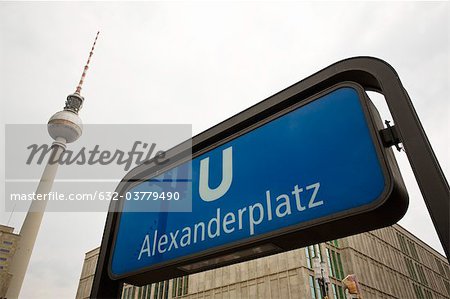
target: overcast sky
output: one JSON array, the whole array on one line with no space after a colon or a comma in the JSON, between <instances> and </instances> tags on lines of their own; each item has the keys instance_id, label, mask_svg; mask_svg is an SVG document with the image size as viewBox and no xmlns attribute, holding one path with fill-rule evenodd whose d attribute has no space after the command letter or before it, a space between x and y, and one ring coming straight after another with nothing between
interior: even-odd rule
<instances>
[{"instance_id":1,"label":"overcast sky","mask_svg":"<svg viewBox=\"0 0 450 299\"><path fill-rule=\"evenodd\" d=\"M449 131L450 101L449 6L447 2L420 3L416 2L376 3L241 2L221 3L194 2L102 3L1 3L0 8L0 58L1 123L46 123L49 117L63 107L66 96L74 91L97 30L101 32L82 93L86 100L80 115L85 124L122 123L187 123L193 125L193 135L200 132L337 61L351 56L368 55L384 59L396 69L411 98L447 178L450 170ZM85 252L99 246L106 213L46 213L22 290L22 298L71 298L75 296ZM410 196L410 208L400 224L438 251L443 252L404 153L396 153ZM1 211L0 223L14 226L18 232L24 217L24 213L9 213ZM379 110L389 119L382 101L378 100ZM4 160L4 141L0 154ZM4 167L3 161L1 173L3 183Z\"/></svg>"}]
</instances>

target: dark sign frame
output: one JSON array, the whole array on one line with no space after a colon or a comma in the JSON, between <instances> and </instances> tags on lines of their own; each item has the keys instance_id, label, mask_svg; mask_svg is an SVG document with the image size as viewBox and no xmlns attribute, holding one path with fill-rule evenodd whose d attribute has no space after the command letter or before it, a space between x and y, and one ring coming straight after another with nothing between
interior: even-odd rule
<instances>
[{"instance_id":1,"label":"dark sign frame","mask_svg":"<svg viewBox=\"0 0 450 299\"><path fill-rule=\"evenodd\" d=\"M192 151L195 153L209 147L255 123L342 82L349 81L361 85L363 89L377 91L384 95L395 123L401 141L405 149L447 256L449 240L448 235L449 187L408 96L393 68L384 61L369 57L355 57L338 62L307 78L196 136L192 140ZM367 223L379 223L379 220L375 221L381 215L390 219L389 223L399 219L406 209L405 201L389 200L374 211L344 219L340 223L344 228L334 236L322 232L331 230L337 223L320 225L320 229L314 227L301 231L302 237L307 238L309 244L320 242L373 229L378 227ZM91 298L119 298L124 280L112 280L108 272L108 262L110 258L118 217L116 202L112 202L108 213L97 266L91 294ZM130 182L129 177L138 181L158 169L162 170L165 165L145 165L136 168L129 173L119 185L116 190L120 192L126 189ZM170 158L181 160L186 157L190 144L185 143L168 152ZM149 282L142 273L126 281L138 284L144 284ZM284 250L298 248L291 245L292 235L287 238L280 237L279 242L285 244ZM187 274L184 272L170 271L166 275L162 275L160 280ZM404 195L404 190L400 184L395 184L394 195ZM393 155L386 152L392 166L396 165ZM392 167L394 179L400 176L397 167ZM238 248L245 249L259 245L252 243ZM355 224L360 221L366 223L355 230ZM233 252L234 248L219 253L222 255ZM188 262L201 261L205 257L199 257ZM382 120L378 118L378 127ZM389 225L384 222L382 226Z\"/></svg>"},{"instance_id":2,"label":"dark sign frame","mask_svg":"<svg viewBox=\"0 0 450 299\"><path fill-rule=\"evenodd\" d=\"M122 278L125 282L137 285L142 285L198 272L251 259L298 248L382 227L396 223L405 214L408 204L408 199L405 187L391 149L383 146L379 131L383 129L382 121L370 100L360 85L349 82L342 82L308 98L300 101L280 111L272 109L270 115L260 120L255 117L255 123L249 124L242 130L226 137L214 143L201 148L197 146L203 133L194 137L193 146L197 150L187 157L177 158L180 153L177 146L166 152L167 163L163 165L158 164L151 160L147 164L138 166L122 179L123 184L116 191L121 199L116 205L119 211L123 210L125 194L136 185L158 175L184 162L187 158L191 160L231 140L236 139L255 129L314 101L340 88L349 87L357 91L358 97L383 174L385 184L383 191L377 199L366 205L280 229L261 235L251 237L228 244L215 247L193 254L147 267L122 275L117 275L110 271L112 263L112 253L108 262L108 273L111 279L117 280ZM241 251L250 251L254 248L260 248L270 244L272 250L265 252L258 252L244 257L226 260L221 257ZM183 266L199 263L206 260L222 260L217 262L199 267L194 271L182 270ZM121 220L122 212L118 212L113 230L112 251L115 247L116 239ZM237 123L247 120L239 115L234 116ZM351 146L352 141L343 139L342 142ZM345 131L341 134L345 138Z\"/></svg>"}]
</instances>

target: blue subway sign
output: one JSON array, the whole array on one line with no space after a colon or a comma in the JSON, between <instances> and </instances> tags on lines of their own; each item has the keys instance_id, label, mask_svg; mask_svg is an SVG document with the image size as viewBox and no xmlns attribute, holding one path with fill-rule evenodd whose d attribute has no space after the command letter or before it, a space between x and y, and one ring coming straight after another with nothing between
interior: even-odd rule
<instances>
[{"instance_id":1,"label":"blue subway sign","mask_svg":"<svg viewBox=\"0 0 450 299\"><path fill-rule=\"evenodd\" d=\"M379 132L382 128L379 116L362 88L354 83L341 83L300 100L292 100L283 106L272 104L266 109L260 109L249 118L245 111L232 122L243 125L212 128L220 133L211 138L212 134L200 134L201 142L193 138L193 160L174 162L163 171L152 171L151 166L143 166L147 172L137 183L129 184L120 190L121 194L170 194L171 200L164 200L160 212L138 212L146 205L156 204L154 200L122 200L120 212L115 223L109 267L109 277L136 284L142 284L201 271L361 232L395 223L406 212L407 196L391 150L383 146ZM184 201L192 205L192 212L173 212L166 208Z\"/></svg>"}]
</instances>

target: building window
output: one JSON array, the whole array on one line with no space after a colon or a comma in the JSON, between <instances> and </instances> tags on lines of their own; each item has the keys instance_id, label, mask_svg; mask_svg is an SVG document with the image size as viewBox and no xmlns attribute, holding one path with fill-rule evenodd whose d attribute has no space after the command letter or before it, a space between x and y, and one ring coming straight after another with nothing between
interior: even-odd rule
<instances>
[{"instance_id":1,"label":"building window","mask_svg":"<svg viewBox=\"0 0 450 299\"><path fill-rule=\"evenodd\" d=\"M183 295L187 295L188 293L189 277L190 276L185 276L184 278L183 291Z\"/></svg>"},{"instance_id":2,"label":"building window","mask_svg":"<svg viewBox=\"0 0 450 299\"><path fill-rule=\"evenodd\" d=\"M320 261L323 261L322 256L321 249L318 243L317 245L313 245L306 247L305 246L305 251L307 262L307 267L311 269L313 268L313 261L312 259L317 256L321 257L320 258Z\"/></svg>"},{"instance_id":3,"label":"building window","mask_svg":"<svg viewBox=\"0 0 450 299\"><path fill-rule=\"evenodd\" d=\"M172 279L172 296L173 298L177 296L177 286L178 278L174 278L176 279Z\"/></svg>"},{"instance_id":4,"label":"building window","mask_svg":"<svg viewBox=\"0 0 450 299\"><path fill-rule=\"evenodd\" d=\"M409 255L409 252L406 244L405 237L399 233L397 231L397 236L400 246L401 251L407 255Z\"/></svg>"},{"instance_id":5,"label":"building window","mask_svg":"<svg viewBox=\"0 0 450 299\"><path fill-rule=\"evenodd\" d=\"M332 240L327 242L328 244L333 246L337 248L339 248L339 240Z\"/></svg>"},{"instance_id":6,"label":"building window","mask_svg":"<svg viewBox=\"0 0 450 299\"><path fill-rule=\"evenodd\" d=\"M309 281L311 296L312 299L317 299L319 298L319 294L315 292L317 291L316 290L313 276L310 275L309 277Z\"/></svg>"},{"instance_id":7,"label":"building window","mask_svg":"<svg viewBox=\"0 0 450 299\"><path fill-rule=\"evenodd\" d=\"M425 298L428 299L433 299L433 297L432 293L428 290L425 289L424 291L425 293Z\"/></svg>"},{"instance_id":8,"label":"building window","mask_svg":"<svg viewBox=\"0 0 450 299\"><path fill-rule=\"evenodd\" d=\"M167 280L157 283L155 283L154 294L154 299L166 299L168 298L169 290L168 292L169 286L169 281Z\"/></svg>"},{"instance_id":9,"label":"building window","mask_svg":"<svg viewBox=\"0 0 450 299\"><path fill-rule=\"evenodd\" d=\"M140 287L139 286L138 295L137 299L150 299L151 293L151 289L152 285L150 284L151 285L147 285Z\"/></svg>"},{"instance_id":10,"label":"building window","mask_svg":"<svg viewBox=\"0 0 450 299\"><path fill-rule=\"evenodd\" d=\"M311 258L309 252L309 247L305 247L305 254L306 258L307 266L309 269L312 269L312 265Z\"/></svg>"},{"instance_id":11,"label":"building window","mask_svg":"<svg viewBox=\"0 0 450 299\"><path fill-rule=\"evenodd\" d=\"M159 287L160 282L156 282L158 283L155 283L155 292L153 294L153 299L158 299L158 295Z\"/></svg>"},{"instance_id":12,"label":"building window","mask_svg":"<svg viewBox=\"0 0 450 299\"><path fill-rule=\"evenodd\" d=\"M160 282L159 283L159 288L158 299L163 299L164 297L164 281Z\"/></svg>"},{"instance_id":13,"label":"building window","mask_svg":"<svg viewBox=\"0 0 450 299\"><path fill-rule=\"evenodd\" d=\"M332 286L333 298L336 299L340 299L338 296L336 285L333 283L332 282Z\"/></svg>"},{"instance_id":14,"label":"building window","mask_svg":"<svg viewBox=\"0 0 450 299\"><path fill-rule=\"evenodd\" d=\"M134 286L130 288L130 293L129 291L128 298L130 299L134 299L135 295L136 287Z\"/></svg>"},{"instance_id":15,"label":"building window","mask_svg":"<svg viewBox=\"0 0 450 299\"><path fill-rule=\"evenodd\" d=\"M13 242L9 241L3 241L3 244L9 245L13 245Z\"/></svg>"},{"instance_id":16,"label":"building window","mask_svg":"<svg viewBox=\"0 0 450 299\"><path fill-rule=\"evenodd\" d=\"M172 280L172 297L187 295L188 293L189 276L184 276L182 277L176 278Z\"/></svg>"},{"instance_id":17,"label":"building window","mask_svg":"<svg viewBox=\"0 0 450 299\"><path fill-rule=\"evenodd\" d=\"M340 247L339 244L339 240L337 239L333 241L335 247L339 248Z\"/></svg>"},{"instance_id":18,"label":"building window","mask_svg":"<svg viewBox=\"0 0 450 299\"><path fill-rule=\"evenodd\" d=\"M0 248L0 252L8 253L11 251L9 250L4 248Z\"/></svg>"},{"instance_id":19,"label":"building window","mask_svg":"<svg viewBox=\"0 0 450 299\"><path fill-rule=\"evenodd\" d=\"M168 299L168 295L169 291L168 293L169 285L169 281L167 280L165 281L164 282L164 299Z\"/></svg>"},{"instance_id":20,"label":"building window","mask_svg":"<svg viewBox=\"0 0 450 299\"><path fill-rule=\"evenodd\" d=\"M7 259L8 258L0 257L1 262L2 261L6 261Z\"/></svg>"},{"instance_id":21,"label":"building window","mask_svg":"<svg viewBox=\"0 0 450 299\"><path fill-rule=\"evenodd\" d=\"M425 299L424 294L421 287L415 284L413 284L414 291L416 295L416 298L419 299Z\"/></svg>"},{"instance_id":22,"label":"building window","mask_svg":"<svg viewBox=\"0 0 450 299\"><path fill-rule=\"evenodd\" d=\"M448 295L450 295L450 286L449 282L444 279L442 279L447 291Z\"/></svg>"},{"instance_id":23,"label":"building window","mask_svg":"<svg viewBox=\"0 0 450 299\"><path fill-rule=\"evenodd\" d=\"M450 279L450 269L448 265L446 266L444 267L446 268L444 268L448 279Z\"/></svg>"},{"instance_id":24,"label":"building window","mask_svg":"<svg viewBox=\"0 0 450 299\"><path fill-rule=\"evenodd\" d=\"M164 297L164 281L160 282L159 283L159 288L158 299L163 299Z\"/></svg>"},{"instance_id":25,"label":"building window","mask_svg":"<svg viewBox=\"0 0 450 299\"><path fill-rule=\"evenodd\" d=\"M328 265L329 269L329 273L332 277L336 277L338 279L343 279L344 274L341 257L340 253L334 251L334 250L327 248L326 251Z\"/></svg>"},{"instance_id":26,"label":"building window","mask_svg":"<svg viewBox=\"0 0 450 299\"><path fill-rule=\"evenodd\" d=\"M138 287L138 299L141 299L142 297L142 292L144 287Z\"/></svg>"},{"instance_id":27,"label":"building window","mask_svg":"<svg viewBox=\"0 0 450 299\"><path fill-rule=\"evenodd\" d=\"M178 279L177 292L177 296L181 296L182 295L183 283L183 277L179 277Z\"/></svg>"},{"instance_id":28,"label":"building window","mask_svg":"<svg viewBox=\"0 0 450 299\"><path fill-rule=\"evenodd\" d=\"M406 257L404 257L405 262L409 275L413 280L418 281L418 278L415 269L411 260Z\"/></svg>"},{"instance_id":29,"label":"building window","mask_svg":"<svg viewBox=\"0 0 450 299\"><path fill-rule=\"evenodd\" d=\"M138 299L150 299L151 293L151 289L152 285L150 284L148 285L144 285L146 286L139 287L138 294Z\"/></svg>"},{"instance_id":30,"label":"building window","mask_svg":"<svg viewBox=\"0 0 450 299\"><path fill-rule=\"evenodd\" d=\"M410 251L411 254L414 259L419 260L419 258L415 245L412 241L408 240L408 243Z\"/></svg>"},{"instance_id":31,"label":"building window","mask_svg":"<svg viewBox=\"0 0 450 299\"><path fill-rule=\"evenodd\" d=\"M338 288L340 299L345 299L345 296L343 288L340 286L338 286Z\"/></svg>"},{"instance_id":32,"label":"building window","mask_svg":"<svg viewBox=\"0 0 450 299\"><path fill-rule=\"evenodd\" d=\"M341 286L338 286L334 284L332 284L332 286L333 298L338 299L346 299L343 289Z\"/></svg>"},{"instance_id":33,"label":"building window","mask_svg":"<svg viewBox=\"0 0 450 299\"><path fill-rule=\"evenodd\" d=\"M423 269L422 266L417 263L415 263L415 267L417 271L419 278L419 279L424 285L428 286L428 280L427 280Z\"/></svg>"},{"instance_id":34,"label":"building window","mask_svg":"<svg viewBox=\"0 0 450 299\"><path fill-rule=\"evenodd\" d=\"M445 277L446 276L445 273L442 263L439 259L435 258L435 261L439 271L441 275Z\"/></svg>"},{"instance_id":35,"label":"building window","mask_svg":"<svg viewBox=\"0 0 450 299\"><path fill-rule=\"evenodd\" d=\"M318 244L315 245L316 254L320 257L320 261L322 262L323 260L321 248L322 247Z\"/></svg>"},{"instance_id":36,"label":"building window","mask_svg":"<svg viewBox=\"0 0 450 299\"><path fill-rule=\"evenodd\" d=\"M338 267L340 274L340 279L343 279L344 277L344 272L341 259L341 255L340 253L336 253L338 263Z\"/></svg>"},{"instance_id":37,"label":"building window","mask_svg":"<svg viewBox=\"0 0 450 299\"><path fill-rule=\"evenodd\" d=\"M329 269L329 275L333 277L335 277L333 264L332 263L331 258L330 251L327 247L326 252L327 258L327 262Z\"/></svg>"},{"instance_id":38,"label":"building window","mask_svg":"<svg viewBox=\"0 0 450 299\"><path fill-rule=\"evenodd\" d=\"M122 297L124 299L134 299L135 295L135 291L136 287L132 286L128 286L123 288Z\"/></svg>"}]
</instances>

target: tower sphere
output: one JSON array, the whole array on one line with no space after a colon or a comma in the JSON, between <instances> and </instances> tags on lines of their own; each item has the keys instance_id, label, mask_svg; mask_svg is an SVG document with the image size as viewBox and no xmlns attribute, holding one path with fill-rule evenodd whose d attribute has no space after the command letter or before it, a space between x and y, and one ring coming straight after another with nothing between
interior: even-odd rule
<instances>
[{"instance_id":1,"label":"tower sphere","mask_svg":"<svg viewBox=\"0 0 450 299\"><path fill-rule=\"evenodd\" d=\"M49 133L51 137L55 140L62 138L68 143L74 142L82 135L82 131L83 127L82 122L79 116L75 113L71 111L67 110L63 110L56 113L49 119L47 127Z\"/></svg>"}]
</instances>

